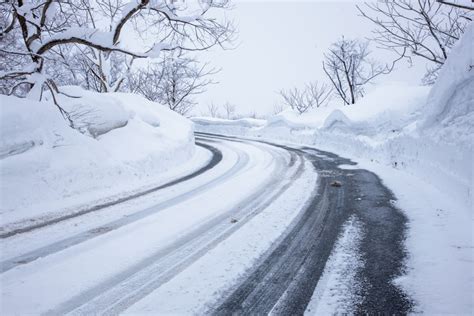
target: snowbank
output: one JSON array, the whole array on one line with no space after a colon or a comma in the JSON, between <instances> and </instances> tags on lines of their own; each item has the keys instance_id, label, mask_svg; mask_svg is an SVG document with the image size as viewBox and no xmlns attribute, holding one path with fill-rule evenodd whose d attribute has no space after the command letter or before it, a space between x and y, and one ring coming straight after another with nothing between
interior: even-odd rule
<instances>
[{"instance_id":1,"label":"snowbank","mask_svg":"<svg viewBox=\"0 0 474 316\"><path fill-rule=\"evenodd\" d=\"M336 152L353 158L369 159L385 165L390 165L424 177L441 190L451 192L453 196L471 204L472 196L471 182L472 178L472 121L464 120L474 114L471 101L469 112L451 121L451 125L436 125L429 128L423 128L426 113L430 111L431 103L426 103L431 88L423 86L409 86L403 83L393 83L379 86L354 106L344 106L334 103L301 115L289 110L283 112L268 119L264 125L245 126L236 121L229 128L207 121L205 125L201 123L204 119L194 120L198 131L220 133L267 138L314 145L322 149ZM446 131L450 128L455 129L456 133ZM437 137L443 134L443 138Z\"/></svg>"},{"instance_id":2,"label":"snowbank","mask_svg":"<svg viewBox=\"0 0 474 316\"><path fill-rule=\"evenodd\" d=\"M428 100L429 107L425 111L425 119L423 126L432 135L441 140L467 144L472 148L473 144L474 126L473 122L474 120L474 23L471 23L465 32L462 39L458 41L450 53L449 57L442 68L438 79L430 93Z\"/></svg>"},{"instance_id":3,"label":"snowbank","mask_svg":"<svg viewBox=\"0 0 474 316\"><path fill-rule=\"evenodd\" d=\"M152 183L164 172L190 159L195 151L192 122L162 106L136 95L120 93L97 94L74 87L66 87L65 92L81 98L60 97L59 102L72 116L76 129L70 128L52 102L41 102L0 95L1 110L0 115L0 132L2 136L0 142L0 184L2 225L23 218L34 217L57 211L94 200L136 189Z\"/></svg>"},{"instance_id":4,"label":"snowbank","mask_svg":"<svg viewBox=\"0 0 474 316\"><path fill-rule=\"evenodd\" d=\"M265 120L250 118L245 118L233 120L217 118L207 117L194 117L190 119L201 127L200 132L211 132L217 127L221 132L229 134L240 134L244 133L248 129L252 129L259 128L266 124ZM209 126L209 130L205 128Z\"/></svg>"},{"instance_id":5,"label":"snowbank","mask_svg":"<svg viewBox=\"0 0 474 316\"><path fill-rule=\"evenodd\" d=\"M387 134L399 132L416 119L420 112L425 107L425 98L430 88L415 86L409 86L402 83L393 83L378 87L364 98L360 100L356 106L345 106L338 109L343 115L332 112L326 117L324 121L323 130L329 130L340 129L341 131L353 133L354 130L373 138L380 139L385 138ZM334 124L338 127L334 129Z\"/></svg>"},{"instance_id":6,"label":"snowbank","mask_svg":"<svg viewBox=\"0 0 474 316\"><path fill-rule=\"evenodd\" d=\"M302 129L315 128L319 128L324 122L320 119L329 113L323 111L330 108L322 108L318 109L319 115L313 115L313 113L307 113L299 114L291 109L287 109L277 115L273 116L268 119L265 127L268 129L273 128L288 127L294 130Z\"/></svg>"}]
</instances>

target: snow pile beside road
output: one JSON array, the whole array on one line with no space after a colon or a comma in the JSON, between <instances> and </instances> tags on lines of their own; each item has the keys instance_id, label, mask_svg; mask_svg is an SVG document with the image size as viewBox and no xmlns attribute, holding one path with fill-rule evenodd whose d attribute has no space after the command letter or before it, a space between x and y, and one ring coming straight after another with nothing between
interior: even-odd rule
<instances>
[{"instance_id":1,"label":"snow pile beside road","mask_svg":"<svg viewBox=\"0 0 474 316\"><path fill-rule=\"evenodd\" d=\"M196 124L200 126L200 130L204 132L205 131L211 132L217 128L223 133L240 135L244 133L249 129L253 130L261 127L266 124L266 120L257 119L251 118L243 118L234 120L217 118L207 117L194 117L190 119Z\"/></svg>"},{"instance_id":2,"label":"snow pile beside road","mask_svg":"<svg viewBox=\"0 0 474 316\"><path fill-rule=\"evenodd\" d=\"M471 23L464 34L462 39L456 43L441 71L438 79L436 83L433 87L428 98L428 106L425 113L426 118L423 125L431 135L442 141L459 143L467 145L472 148L473 144L474 126L474 83L474 23Z\"/></svg>"},{"instance_id":3,"label":"snow pile beside road","mask_svg":"<svg viewBox=\"0 0 474 316\"><path fill-rule=\"evenodd\" d=\"M326 108L322 108L317 110L321 113L318 115L314 115L314 113L307 113L299 114L291 109L287 109L280 113L276 115L269 118L266 124L266 129L289 128L293 130L303 130L311 128L317 128L321 127L324 122L320 119L331 113L325 110L331 111L334 109Z\"/></svg>"},{"instance_id":4,"label":"snow pile beside road","mask_svg":"<svg viewBox=\"0 0 474 316\"><path fill-rule=\"evenodd\" d=\"M420 112L425 106L425 98L430 88L425 87L411 86L400 83L393 83L378 87L355 105L353 106L344 106L331 112L325 116L324 123L322 131L335 131L348 132L354 135L354 130L359 135L365 135L375 139L384 139L388 135L399 132L414 121L418 117Z\"/></svg>"},{"instance_id":5,"label":"snow pile beside road","mask_svg":"<svg viewBox=\"0 0 474 316\"><path fill-rule=\"evenodd\" d=\"M59 104L70 114L74 124L74 128L87 135L96 138L101 135L108 133L112 130L126 126L131 116L122 105L122 104L112 97L101 98L99 102L97 96L97 92L87 91L77 87L69 86L61 89L69 95L76 97L72 98L61 95L59 97Z\"/></svg>"},{"instance_id":6,"label":"snow pile beside road","mask_svg":"<svg viewBox=\"0 0 474 316\"><path fill-rule=\"evenodd\" d=\"M425 123L425 115L431 105L426 101L431 88L423 86L409 86L403 83L393 83L377 87L357 104L352 106L344 106L334 103L301 115L289 109L268 119L265 125L248 127L235 122L232 129L223 128L221 124L212 124L212 120L202 124L203 119L195 120L197 131L266 138L314 145L321 149L335 152L348 157L371 160L384 165L389 165L423 177L442 190L446 190L467 203L472 199L471 184L471 173L465 171L472 169L472 140L472 120L456 125L456 133L447 133L448 126L439 125L427 129L422 127ZM458 124L461 118L451 121ZM466 117L474 113L471 109ZM445 135L442 139L437 135ZM464 137L457 136L464 133Z\"/></svg>"},{"instance_id":7,"label":"snow pile beside road","mask_svg":"<svg viewBox=\"0 0 474 316\"><path fill-rule=\"evenodd\" d=\"M418 163L420 156L418 151L417 125L425 106L429 88L408 86L402 83L393 83L384 86L380 86L354 106L344 106L333 103L326 107L317 108L310 112L300 115L291 110L287 110L268 119L264 125L247 127L235 121L230 129L210 120L202 124L203 118L193 119L198 131L260 137L316 145L321 149L338 152L354 158L360 157L373 159L385 164L404 166L410 163Z\"/></svg>"},{"instance_id":8,"label":"snow pile beside road","mask_svg":"<svg viewBox=\"0 0 474 316\"><path fill-rule=\"evenodd\" d=\"M165 171L191 158L195 151L193 123L162 106L136 95L120 93L99 94L72 87L66 87L67 93L81 98L60 97L59 103L71 114L77 129L69 128L57 109L51 102L41 102L0 95L1 104L0 179L2 224L7 224L19 219L44 215L112 195L139 188L154 182Z\"/></svg>"}]
</instances>

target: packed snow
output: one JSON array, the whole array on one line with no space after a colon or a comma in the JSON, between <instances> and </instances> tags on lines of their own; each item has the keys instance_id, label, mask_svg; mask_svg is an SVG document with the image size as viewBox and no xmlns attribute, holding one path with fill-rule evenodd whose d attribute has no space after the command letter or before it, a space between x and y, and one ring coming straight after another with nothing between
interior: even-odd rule
<instances>
[{"instance_id":1,"label":"packed snow","mask_svg":"<svg viewBox=\"0 0 474 316\"><path fill-rule=\"evenodd\" d=\"M72 311L82 315L117 307L112 305L128 298L138 292L157 276L159 280L180 267L183 261L196 256L194 248L209 247L206 243L199 245L201 239L220 237L212 234L214 227L209 232L203 231L192 248L181 249L180 240L220 219L219 223L224 229L223 239L187 268L131 307L131 312L164 312L185 313L206 308L209 298L216 299L240 277L300 213L312 191L299 188L314 186L315 174L309 161L303 162L305 174L294 183L284 177L280 183L278 177L284 172L296 173L299 169L297 164L288 170L290 155L284 150L275 150L269 146L235 142L232 146L215 144L228 158L200 178L154 194L140 202L130 201L128 207L117 206L88 218L78 218L59 227L46 227L47 232L36 232L11 240L2 240L2 246L8 250L6 256L36 248L41 244L50 245L62 241L65 226L70 233L77 229L79 235L89 227L95 227L99 224L110 225L110 219L126 220L147 204L152 204L143 210L148 216L96 237L5 272L0 275L3 302L2 309L5 313L45 313L62 314ZM275 182L279 186L292 185L287 191L276 199L260 192L271 187ZM229 221L229 216L237 216L238 222L248 223L241 227ZM225 232L234 226L241 228L227 238ZM104 293L103 283L116 285ZM130 273L130 277L119 283L122 273ZM257 207L262 203L271 204L268 208ZM239 194L228 194L236 188ZM172 255L161 255L170 249ZM180 291L185 284L189 291ZM136 277L146 282L136 283ZM214 196L227 196L216 200ZM188 282L191 275L194 282ZM93 299L87 299L91 292ZM230 255L228 249L234 249Z\"/></svg>"},{"instance_id":2,"label":"packed snow","mask_svg":"<svg viewBox=\"0 0 474 316\"><path fill-rule=\"evenodd\" d=\"M278 240L289 226L293 224L299 217L299 210L304 209L310 199L313 190L300 190L301 187L309 188L314 187L315 177L310 162L306 161L304 174L293 183L287 191L273 198L272 203L238 230L220 243L174 278L132 306L125 312L132 314L162 314L177 315L208 314L212 312L213 304L232 292L232 286L244 278L248 272L258 261Z\"/></svg>"},{"instance_id":3,"label":"packed snow","mask_svg":"<svg viewBox=\"0 0 474 316\"><path fill-rule=\"evenodd\" d=\"M327 267L320 279L312 297L305 311L305 315L349 314L353 312L359 298L358 295L361 286L357 280L356 275L360 270L363 265L363 260L357 250L360 242L362 228L356 216L351 216L343 226L343 230L326 265Z\"/></svg>"}]
</instances>

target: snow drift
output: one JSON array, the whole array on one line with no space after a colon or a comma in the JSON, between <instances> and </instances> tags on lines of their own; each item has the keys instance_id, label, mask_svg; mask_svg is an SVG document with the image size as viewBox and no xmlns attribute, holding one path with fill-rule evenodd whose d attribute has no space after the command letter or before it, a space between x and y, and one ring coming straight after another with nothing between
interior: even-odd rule
<instances>
[{"instance_id":1,"label":"snow drift","mask_svg":"<svg viewBox=\"0 0 474 316\"><path fill-rule=\"evenodd\" d=\"M474 25L472 22L460 41L455 46L451 52L449 57L441 70L439 78L431 91L427 102L429 106L425 112L426 118L422 125L428 133L434 138L441 141L464 145L469 147L471 151L473 147L474 123Z\"/></svg>"},{"instance_id":2,"label":"snow drift","mask_svg":"<svg viewBox=\"0 0 474 316\"><path fill-rule=\"evenodd\" d=\"M78 204L141 187L152 182L163 172L188 160L194 153L193 123L159 104L151 102L137 95L121 93L106 93L100 94L73 87L65 87L64 91L79 98L60 97L59 102L72 116L76 129L70 128L52 102L40 102L1 95L0 132L2 136L0 143L0 184L2 225L18 219L53 212Z\"/></svg>"},{"instance_id":3,"label":"snow drift","mask_svg":"<svg viewBox=\"0 0 474 316\"><path fill-rule=\"evenodd\" d=\"M450 191L464 201L473 199L470 187L471 174L465 171L472 169L472 120L468 120L473 115L472 102L468 97L470 89L464 89L465 81L456 87L461 99L449 98L450 102L460 101L461 105L451 106L451 111L442 111L444 124L437 124L427 127L425 117L434 111L431 107L431 102L427 102L428 96L433 100L433 89L425 86L411 86L398 82L379 86L353 106L345 106L334 103L301 115L289 109L269 118L264 125L242 125L235 121L232 129L228 128L229 122L216 119L193 119L198 131L233 134L302 143L314 145L321 149L332 151L349 157L367 159L413 172L421 173L441 189ZM439 171L444 175L443 181L439 181ZM442 74L439 80L444 80Z\"/></svg>"},{"instance_id":4,"label":"snow drift","mask_svg":"<svg viewBox=\"0 0 474 316\"><path fill-rule=\"evenodd\" d=\"M207 125L210 129L210 131L214 130L214 126L219 126L219 130L224 133L241 135L243 133L248 129L257 128L264 126L267 122L264 120L249 118L245 118L233 120L208 117L193 117L192 121L205 129Z\"/></svg>"}]
</instances>

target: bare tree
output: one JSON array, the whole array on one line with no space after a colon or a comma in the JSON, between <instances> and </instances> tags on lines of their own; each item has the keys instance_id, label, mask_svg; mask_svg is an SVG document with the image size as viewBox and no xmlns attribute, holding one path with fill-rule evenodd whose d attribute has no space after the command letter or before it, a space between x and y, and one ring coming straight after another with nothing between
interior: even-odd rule
<instances>
[{"instance_id":1,"label":"bare tree","mask_svg":"<svg viewBox=\"0 0 474 316\"><path fill-rule=\"evenodd\" d=\"M258 117L257 113L254 111L252 111L245 116L248 118L257 119Z\"/></svg>"},{"instance_id":2,"label":"bare tree","mask_svg":"<svg viewBox=\"0 0 474 316\"><path fill-rule=\"evenodd\" d=\"M170 109L183 115L189 112L197 103L193 97L204 92L208 85L216 83L211 77L219 71L210 67L207 63L200 65L195 59L185 58L180 58L166 57L163 63L163 68L164 74L161 83L161 89L162 93L160 102L167 105Z\"/></svg>"},{"instance_id":3,"label":"bare tree","mask_svg":"<svg viewBox=\"0 0 474 316\"><path fill-rule=\"evenodd\" d=\"M219 109L217 105L215 103L211 102L212 103L208 103L207 108L207 115L209 115L211 117L215 118L219 116Z\"/></svg>"},{"instance_id":4,"label":"bare tree","mask_svg":"<svg viewBox=\"0 0 474 316\"><path fill-rule=\"evenodd\" d=\"M208 17L208 12L214 8L226 8L229 0L201 1L190 4L174 1L130 0L116 7L109 27L105 29L94 28L80 21L92 20L97 14L104 14L92 7L91 0L34 0L28 1L14 0L1 3L2 25L0 37L14 39L15 45L7 46L2 43L0 47L3 56L10 58L21 58L21 62L15 65L10 65L0 72L0 80L8 83L1 85L8 88L7 94L19 95L21 91L26 91L29 97L41 100L44 90L49 90L55 103L66 118L68 114L57 104L55 94L60 92L53 77L47 77L46 66L54 49L68 45L76 45L107 53L118 52L134 58L151 58L158 57L161 51L201 51L216 45L222 45L230 39L233 30L231 22L225 21L221 22L212 17ZM142 47L132 49L121 44L123 32L127 25L134 26L126 30L133 30L138 36L146 32L148 36ZM0 63L5 64L5 58Z\"/></svg>"},{"instance_id":5,"label":"bare tree","mask_svg":"<svg viewBox=\"0 0 474 316\"><path fill-rule=\"evenodd\" d=\"M183 57L174 57L172 54L164 57L160 63L151 65L147 68L138 70L136 74L129 77L129 88L131 92L138 93L150 100L155 101L167 106L172 110L182 115L186 115L197 103L194 98L197 95L203 93L208 85L217 83L211 77L220 70L210 67L208 63L200 64L196 59Z\"/></svg>"},{"instance_id":6,"label":"bare tree","mask_svg":"<svg viewBox=\"0 0 474 316\"><path fill-rule=\"evenodd\" d=\"M308 84L302 89L295 88L288 90L281 90L280 94L283 99L284 103L301 114L308 111L310 109L316 107L320 107L328 102L332 92L332 90L330 86L326 84L321 85L317 82Z\"/></svg>"},{"instance_id":7,"label":"bare tree","mask_svg":"<svg viewBox=\"0 0 474 316\"><path fill-rule=\"evenodd\" d=\"M394 52L400 57L405 57L411 64L413 55L430 61L432 65L423 79L424 83L431 84L435 81L438 71L444 63L452 46L460 37L463 33L467 24L472 20L469 10L473 10L469 6L456 4L452 1L416 0L398 0L396 1L379 1L372 3L365 3L365 7L357 6L362 16L373 22L376 26L373 39L380 47Z\"/></svg>"},{"instance_id":8,"label":"bare tree","mask_svg":"<svg viewBox=\"0 0 474 316\"><path fill-rule=\"evenodd\" d=\"M299 89L295 87L295 88L287 90L280 90L280 94L286 104L294 110L296 110L301 114L307 111L314 106L314 101L309 94L308 95L306 89Z\"/></svg>"},{"instance_id":9,"label":"bare tree","mask_svg":"<svg viewBox=\"0 0 474 316\"><path fill-rule=\"evenodd\" d=\"M306 86L307 92L314 101L316 107L320 107L326 104L330 101L333 91L332 87L329 85L325 83L321 84L320 83L316 81L317 82L310 83Z\"/></svg>"},{"instance_id":10,"label":"bare tree","mask_svg":"<svg viewBox=\"0 0 474 316\"><path fill-rule=\"evenodd\" d=\"M324 54L323 69L330 80L336 92L336 94L346 105L355 103L359 98L364 96L364 86L380 75L390 73L393 69L397 60L393 62L391 66L383 65L369 57L370 53L367 41L353 40L348 40L343 38L330 46L328 53Z\"/></svg>"},{"instance_id":11,"label":"bare tree","mask_svg":"<svg viewBox=\"0 0 474 316\"><path fill-rule=\"evenodd\" d=\"M163 68L163 62L153 63L149 64L146 68L139 68L129 74L127 82L126 81L127 90L133 93L139 94L143 96L150 101L159 102L161 101L163 92L162 89L162 82L165 72Z\"/></svg>"},{"instance_id":12,"label":"bare tree","mask_svg":"<svg viewBox=\"0 0 474 316\"><path fill-rule=\"evenodd\" d=\"M278 102L273 105L272 115L276 115L282 112L285 108L285 107L282 103Z\"/></svg>"},{"instance_id":13,"label":"bare tree","mask_svg":"<svg viewBox=\"0 0 474 316\"><path fill-rule=\"evenodd\" d=\"M240 118L248 118L262 120L266 118L266 115L257 113L257 112L253 110L247 114L239 115Z\"/></svg>"},{"instance_id":14,"label":"bare tree","mask_svg":"<svg viewBox=\"0 0 474 316\"><path fill-rule=\"evenodd\" d=\"M99 92L113 92L124 91L125 83L131 72L134 59L123 54L115 52L106 53L92 48L84 49L80 47L75 47L76 52L70 56L66 56L68 63L67 69L73 70L77 84L89 90L93 90ZM57 68L52 68L56 73L60 73Z\"/></svg>"},{"instance_id":15,"label":"bare tree","mask_svg":"<svg viewBox=\"0 0 474 316\"><path fill-rule=\"evenodd\" d=\"M229 102L225 102L223 106L226 116L227 119L233 119L235 115L236 107L235 105Z\"/></svg>"}]
</instances>

